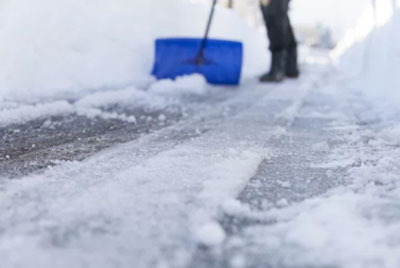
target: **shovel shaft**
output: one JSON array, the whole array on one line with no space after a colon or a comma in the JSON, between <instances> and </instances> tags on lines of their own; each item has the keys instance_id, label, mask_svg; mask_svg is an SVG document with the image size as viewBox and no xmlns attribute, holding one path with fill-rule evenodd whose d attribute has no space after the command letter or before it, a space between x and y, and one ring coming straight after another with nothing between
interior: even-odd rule
<instances>
[{"instance_id":1,"label":"shovel shaft","mask_svg":"<svg viewBox=\"0 0 400 268\"><path fill-rule=\"evenodd\" d=\"M196 59L196 64L199 65L203 64L204 62L204 52L207 45L208 38L212 23L215 11L216 3L217 5L217 0L213 0L213 1L210 13L208 20L206 29L203 40L202 41L198 55Z\"/></svg>"}]
</instances>

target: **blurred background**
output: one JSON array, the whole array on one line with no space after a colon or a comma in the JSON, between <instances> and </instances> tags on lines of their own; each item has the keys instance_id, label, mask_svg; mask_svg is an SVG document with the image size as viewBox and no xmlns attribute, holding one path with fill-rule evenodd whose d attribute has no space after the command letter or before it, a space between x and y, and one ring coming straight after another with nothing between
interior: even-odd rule
<instances>
[{"instance_id":1,"label":"blurred background","mask_svg":"<svg viewBox=\"0 0 400 268\"><path fill-rule=\"evenodd\" d=\"M317 47L326 48L333 48L344 36L349 28L355 25L357 21L368 6L372 4L376 1L374 0L291 0L291 17L293 25L296 29L296 34L300 43ZM259 9L259 0L220 0L219 5L224 7L231 8L237 12L248 23L253 26L259 26L260 30L264 30L263 25L263 21ZM192 2L210 2L213 0L186 0ZM392 2L395 6L395 0Z\"/></svg>"},{"instance_id":2,"label":"blurred background","mask_svg":"<svg viewBox=\"0 0 400 268\"><path fill-rule=\"evenodd\" d=\"M143 89L153 82L153 77L150 75L154 60L154 41L158 38L181 37L199 37L203 35L211 0L113 0L88 0L83 2L78 0L0 0L0 68L0 102L34 102L46 99L57 99L66 97L74 99L94 90L132 85ZM396 33L399 23L398 14L399 0L290 0L290 16L298 39L303 48L317 48L327 50L343 72L351 75L362 72L383 76L375 81L394 81L388 87L391 93L398 78L398 57L392 57L398 54L399 40ZM242 41L245 46L245 55L242 76L243 80L256 78L269 67L268 41L259 8L259 0L220 0L210 35L214 38ZM306 53L301 53L304 60Z\"/></svg>"}]
</instances>

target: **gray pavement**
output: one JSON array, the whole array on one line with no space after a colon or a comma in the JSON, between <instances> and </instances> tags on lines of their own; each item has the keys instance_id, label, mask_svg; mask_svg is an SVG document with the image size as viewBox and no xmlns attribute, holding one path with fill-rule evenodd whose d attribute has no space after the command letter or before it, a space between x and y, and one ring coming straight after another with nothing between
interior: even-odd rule
<instances>
[{"instance_id":1,"label":"gray pavement","mask_svg":"<svg viewBox=\"0 0 400 268\"><path fill-rule=\"evenodd\" d=\"M0 128L0 173L3 177L16 178L56 165L63 161L81 161L98 152L114 145L134 140L141 136L171 125L179 121L182 117L182 107L175 106L166 108L162 110L130 109L123 107L114 107L106 112L123 111L123 114L136 117L138 122L132 123L115 119L90 118L74 114L39 119L22 124L15 124ZM158 120L161 114L165 116L165 120Z\"/></svg>"}]
</instances>

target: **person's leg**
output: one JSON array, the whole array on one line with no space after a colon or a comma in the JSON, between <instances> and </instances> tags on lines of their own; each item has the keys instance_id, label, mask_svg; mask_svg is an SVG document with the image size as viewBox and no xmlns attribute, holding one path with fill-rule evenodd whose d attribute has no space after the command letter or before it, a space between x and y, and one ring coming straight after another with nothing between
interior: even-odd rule
<instances>
[{"instance_id":1,"label":"person's leg","mask_svg":"<svg viewBox=\"0 0 400 268\"><path fill-rule=\"evenodd\" d=\"M289 29L288 34L288 47L287 51L286 70L286 76L290 78L297 78L299 75L297 49L297 44L293 30L290 21L289 16L288 19L288 25Z\"/></svg>"},{"instance_id":2,"label":"person's leg","mask_svg":"<svg viewBox=\"0 0 400 268\"><path fill-rule=\"evenodd\" d=\"M289 24L287 12L288 12L288 0L269 0L266 5L261 5L262 13L266 24L267 30L268 35L270 43L270 47L269 48L272 53L282 51L287 49L288 45Z\"/></svg>"},{"instance_id":3,"label":"person's leg","mask_svg":"<svg viewBox=\"0 0 400 268\"><path fill-rule=\"evenodd\" d=\"M288 0L270 0L263 4L262 0L261 8L264 18L266 25L269 40L270 44L269 48L271 52L272 56L271 63L271 67L269 72L260 77L260 81L265 82L278 82L282 81L285 77L286 73L286 64L288 41L288 30L289 30L287 17L288 5Z\"/></svg>"},{"instance_id":4,"label":"person's leg","mask_svg":"<svg viewBox=\"0 0 400 268\"><path fill-rule=\"evenodd\" d=\"M293 66L296 66L297 71L297 44L290 23L288 15L289 4L289 0L270 0L264 2L268 3L260 6L264 17L268 33L270 44L269 48L272 54L271 70L260 78L261 81L270 82L278 82L283 80L288 70L288 76L294 77L294 70Z\"/></svg>"}]
</instances>

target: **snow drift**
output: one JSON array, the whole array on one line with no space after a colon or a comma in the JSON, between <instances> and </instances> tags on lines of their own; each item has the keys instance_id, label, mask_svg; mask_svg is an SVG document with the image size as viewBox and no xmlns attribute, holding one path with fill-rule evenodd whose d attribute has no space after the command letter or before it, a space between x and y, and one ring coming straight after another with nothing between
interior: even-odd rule
<instances>
[{"instance_id":1,"label":"snow drift","mask_svg":"<svg viewBox=\"0 0 400 268\"><path fill-rule=\"evenodd\" d=\"M195 37L203 34L209 6L202 4L195 4L181 0L151 0L117 0L113 1L99 0L56 0L5 0L0 3L0 57L2 61L0 68L0 100L32 102L45 98L73 98L85 92L126 86L130 85L139 86L147 85L152 79L149 74L153 63L153 43L155 38L184 36ZM252 76L263 70L266 64L267 56L265 38L255 30L250 28L234 13L224 9L218 9L211 36L243 41L245 45L244 77Z\"/></svg>"},{"instance_id":2,"label":"snow drift","mask_svg":"<svg viewBox=\"0 0 400 268\"><path fill-rule=\"evenodd\" d=\"M373 97L393 101L397 104L400 103L400 35L398 34L400 27L400 0L376 0L367 5L365 10L357 25L349 31L347 35L334 52L334 56L338 61L338 67L341 72L352 77L356 77L357 83L356 87L361 89Z\"/></svg>"}]
</instances>

